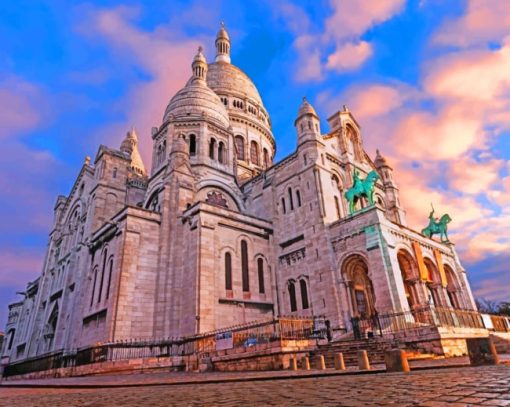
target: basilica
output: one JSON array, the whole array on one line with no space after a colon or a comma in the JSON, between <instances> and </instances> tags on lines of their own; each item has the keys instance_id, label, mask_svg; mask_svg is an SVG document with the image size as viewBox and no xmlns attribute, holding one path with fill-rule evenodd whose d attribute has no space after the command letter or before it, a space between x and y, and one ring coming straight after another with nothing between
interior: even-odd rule
<instances>
[{"instance_id":1,"label":"basilica","mask_svg":"<svg viewBox=\"0 0 510 407\"><path fill-rule=\"evenodd\" d=\"M309 102L304 98L294 118L297 150L277 163L274 159L276 148L269 114L253 81L231 61L231 40L222 25L215 40L216 58L208 63L200 48L191 63L191 77L169 101L160 124L152 129L152 160L149 168L140 157L136 129L128 131L119 147L101 145L94 159L86 159L68 196L58 196L44 262L39 279L29 283L20 301L10 305L2 358L12 362L65 349L77 349L94 344L133 338L183 337L239 324L285 316L325 316L333 340L349 336L353 331L352 319L408 311L427 306L476 311L470 286L453 244L440 241L407 226L405 210L399 198L398 176L380 152L373 158L365 152L359 123L346 105L330 115L325 125ZM371 197L348 201L348 193L355 180L365 179L375 173Z\"/></svg>"}]
</instances>

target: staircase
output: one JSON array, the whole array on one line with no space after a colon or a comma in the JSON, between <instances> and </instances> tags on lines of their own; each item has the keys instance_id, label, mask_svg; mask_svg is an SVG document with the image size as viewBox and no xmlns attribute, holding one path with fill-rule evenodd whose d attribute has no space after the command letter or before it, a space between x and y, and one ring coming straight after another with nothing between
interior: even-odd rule
<instances>
[{"instance_id":1,"label":"staircase","mask_svg":"<svg viewBox=\"0 0 510 407\"><path fill-rule=\"evenodd\" d=\"M343 354L344 360L346 366L357 366L358 363L357 354L359 350L366 350L368 355L369 360L372 365L384 363L384 352L392 348L392 344L386 340L379 338L372 338L357 340L351 339L343 340L322 345L319 345L317 350L310 352L312 358L320 355L324 356L326 367L329 368L334 366L334 355L340 352Z\"/></svg>"}]
</instances>

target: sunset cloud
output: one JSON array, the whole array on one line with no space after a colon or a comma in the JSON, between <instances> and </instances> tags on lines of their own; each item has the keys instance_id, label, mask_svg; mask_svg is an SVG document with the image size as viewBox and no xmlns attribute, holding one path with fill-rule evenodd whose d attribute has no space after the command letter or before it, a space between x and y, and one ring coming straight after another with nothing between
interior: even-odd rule
<instances>
[{"instance_id":1,"label":"sunset cloud","mask_svg":"<svg viewBox=\"0 0 510 407\"><path fill-rule=\"evenodd\" d=\"M298 60L295 78L298 82L319 81L325 79L325 71L343 72L350 71L360 67L373 53L373 45L361 38L363 34L373 27L386 21L403 10L406 0L384 0L376 2L368 0L353 1L343 0L329 0L333 13L324 21L324 28L318 29L310 26L308 18L303 19L303 25L298 25L299 17L305 13L300 8L290 3L285 3L277 9L277 14L286 21L286 25L296 36L293 46L297 52ZM335 51L329 51L332 46Z\"/></svg>"},{"instance_id":2,"label":"sunset cloud","mask_svg":"<svg viewBox=\"0 0 510 407\"><path fill-rule=\"evenodd\" d=\"M102 132L119 143L126 130L134 125L141 137L140 149L146 164L150 163L152 148L150 131L153 126L160 126L165 108L172 96L183 87L191 75L191 61L199 45L205 46L214 43L214 39L206 37L189 38L169 24L159 26L150 31L139 28L136 23L141 10L136 7L119 7L110 9L90 9L79 28L82 34L95 41L99 39L106 42L112 51L116 53L119 63L126 64L143 70L150 75L149 79L133 83L121 104L121 108L125 113L126 121L109 127Z\"/></svg>"},{"instance_id":3,"label":"sunset cloud","mask_svg":"<svg viewBox=\"0 0 510 407\"><path fill-rule=\"evenodd\" d=\"M459 18L452 19L445 21L440 29L433 37L433 41L438 44L459 46L464 47L482 44L491 41L498 41L510 32L510 3L506 1L496 0L468 0L466 13Z\"/></svg>"}]
</instances>

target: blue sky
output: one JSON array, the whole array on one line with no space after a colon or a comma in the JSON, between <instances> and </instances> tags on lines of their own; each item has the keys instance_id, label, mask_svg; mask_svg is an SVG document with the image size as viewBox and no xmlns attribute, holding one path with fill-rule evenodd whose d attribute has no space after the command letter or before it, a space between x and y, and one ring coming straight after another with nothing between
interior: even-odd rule
<instances>
[{"instance_id":1,"label":"blue sky","mask_svg":"<svg viewBox=\"0 0 510 407\"><path fill-rule=\"evenodd\" d=\"M214 38L221 21L225 21L232 43L232 60L254 80L271 115L279 160L295 149L294 117L303 96L307 96L321 115L323 132L328 132L326 118L346 103L360 123L366 149L372 156L379 147L393 165L411 227L421 229L426 222L431 201L439 212L448 212L452 215L451 234L472 282L475 295L496 300L510 300L508 259L510 216L510 144L509 140L510 118L510 24L503 18L510 14L510 3L496 0L478 1L401 0L361 1L328 0L318 1L105 1L98 2L32 1L2 2L0 10L0 137L4 148L0 168L0 326L4 325L7 303L17 298L15 294L40 273L56 195L68 193L86 155L94 156L100 143L118 147L126 130L135 125L139 133L146 165L150 158L150 127L159 125L167 102L189 77L191 59L200 44L210 60L214 55Z\"/></svg>"}]
</instances>

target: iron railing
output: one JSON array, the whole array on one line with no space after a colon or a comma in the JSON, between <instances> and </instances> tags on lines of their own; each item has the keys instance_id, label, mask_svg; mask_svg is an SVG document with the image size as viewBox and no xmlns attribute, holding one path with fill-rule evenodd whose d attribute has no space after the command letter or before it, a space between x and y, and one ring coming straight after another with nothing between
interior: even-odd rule
<instances>
[{"instance_id":1,"label":"iron railing","mask_svg":"<svg viewBox=\"0 0 510 407\"><path fill-rule=\"evenodd\" d=\"M497 332L510 332L510 316L494 315L490 315L490 318L493 326L492 329L493 330Z\"/></svg>"},{"instance_id":2,"label":"iron railing","mask_svg":"<svg viewBox=\"0 0 510 407\"><path fill-rule=\"evenodd\" d=\"M253 346L283 340L300 340L323 339L327 335L324 317L303 318L297 317L282 317L274 319L234 326L214 331L181 338L149 339L133 339L111 342L70 351L59 351L6 365L3 373L4 377L66 367L73 367L102 362L144 358L151 358L198 355L207 356L216 351L243 347L247 349Z\"/></svg>"},{"instance_id":3,"label":"iron railing","mask_svg":"<svg viewBox=\"0 0 510 407\"><path fill-rule=\"evenodd\" d=\"M484 328L485 328L481 314L473 310L464 310L448 308L432 307L426 307L418 309L381 315L376 314L368 318L352 318L351 321L354 335L357 339L384 335L412 329L428 327Z\"/></svg>"}]
</instances>

